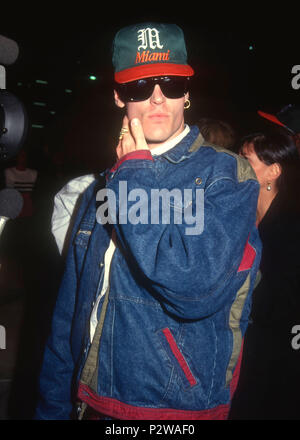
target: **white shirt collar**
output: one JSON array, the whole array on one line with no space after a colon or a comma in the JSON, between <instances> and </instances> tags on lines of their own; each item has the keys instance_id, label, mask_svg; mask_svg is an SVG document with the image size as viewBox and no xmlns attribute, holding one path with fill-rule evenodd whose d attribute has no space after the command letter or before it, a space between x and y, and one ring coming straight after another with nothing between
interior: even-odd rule
<instances>
[{"instance_id":1,"label":"white shirt collar","mask_svg":"<svg viewBox=\"0 0 300 440\"><path fill-rule=\"evenodd\" d=\"M183 131L177 136L169 141L167 141L161 145L150 150L151 154L154 155L160 155L164 153L175 146L176 145L189 133L190 129L190 128L186 123Z\"/></svg>"}]
</instances>

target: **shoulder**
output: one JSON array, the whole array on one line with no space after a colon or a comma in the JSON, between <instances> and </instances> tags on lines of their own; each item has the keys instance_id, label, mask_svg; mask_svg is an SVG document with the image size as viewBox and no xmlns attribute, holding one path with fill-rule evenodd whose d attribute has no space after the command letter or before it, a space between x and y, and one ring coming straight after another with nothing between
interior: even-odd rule
<instances>
[{"instance_id":1,"label":"shoulder","mask_svg":"<svg viewBox=\"0 0 300 440\"><path fill-rule=\"evenodd\" d=\"M77 198L80 194L86 190L91 183L95 181L95 177L93 174L90 174L86 175L80 176L71 180L66 184L62 187L62 189L58 192L56 196L63 197L69 197L70 199Z\"/></svg>"},{"instance_id":2,"label":"shoulder","mask_svg":"<svg viewBox=\"0 0 300 440\"><path fill-rule=\"evenodd\" d=\"M211 169L211 173L220 176L236 179L240 183L250 180L257 182L257 179L254 171L247 160L232 151L208 142L204 140L201 144L197 152L198 159L201 163L205 157L206 161L206 165Z\"/></svg>"},{"instance_id":3,"label":"shoulder","mask_svg":"<svg viewBox=\"0 0 300 440\"><path fill-rule=\"evenodd\" d=\"M62 188L55 196L54 201L54 216L63 217L71 215L79 199L86 191L88 192L89 187L93 187L96 182L95 176L92 174L81 176L71 180L66 184Z\"/></svg>"}]
</instances>

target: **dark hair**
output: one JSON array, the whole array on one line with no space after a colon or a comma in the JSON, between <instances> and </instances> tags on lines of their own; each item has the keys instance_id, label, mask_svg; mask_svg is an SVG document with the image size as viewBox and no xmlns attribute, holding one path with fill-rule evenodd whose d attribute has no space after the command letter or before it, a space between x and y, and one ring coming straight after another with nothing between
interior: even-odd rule
<instances>
[{"instance_id":1,"label":"dark hair","mask_svg":"<svg viewBox=\"0 0 300 440\"><path fill-rule=\"evenodd\" d=\"M300 189L300 160L299 153L291 136L286 134L281 131L271 130L252 134L245 136L241 141L239 151L246 144L252 144L255 152L258 158L267 165L278 163L281 168L281 174L277 181L278 191L280 193L284 193L284 195L289 197Z\"/></svg>"},{"instance_id":2,"label":"dark hair","mask_svg":"<svg viewBox=\"0 0 300 440\"><path fill-rule=\"evenodd\" d=\"M236 135L234 129L227 122L220 120L209 118L202 118L196 123L199 128L201 133L206 141L228 149L233 147L236 141Z\"/></svg>"}]
</instances>

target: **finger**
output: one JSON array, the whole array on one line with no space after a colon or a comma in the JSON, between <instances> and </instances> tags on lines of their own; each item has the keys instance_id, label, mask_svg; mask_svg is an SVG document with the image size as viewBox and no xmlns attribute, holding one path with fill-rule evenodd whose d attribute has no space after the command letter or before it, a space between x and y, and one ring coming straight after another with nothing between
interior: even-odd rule
<instances>
[{"instance_id":1,"label":"finger","mask_svg":"<svg viewBox=\"0 0 300 440\"><path fill-rule=\"evenodd\" d=\"M123 152L121 144L121 140L116 148L116 151L117 159L119 159L123 156Z\"/></svg>"},{"instance_id":2,"label":"finger","mask_svg":"<svg viewBox=\"0 0 300 440\"><path fill-rule=\"evenodd\" d=\"M129 123L129 120L127 115L124 115L122 123L122 126L124 126L128 127Z\"/></svg>"},{"instance_id":3,"label":"finger","mask_svg":"<svg viewBox=\"0 0 300 440\"><path fill-rule=\"evenodd\" d=\"M131 125L130 123L132 137L134 138L135 143L135 147L137 150L140 149L149 149L146 141L145 138L141 122L138 118L134 118L133 120L132 118Z\"/></svg>"},{"instance_id":4,"label":"finger","mask_svg":"<svg viewBox=\"0 0 300 440\"><path fill-rule=\"evenodd\" d=\"M126 134L128 134L127 131L127 129L129 133L128 121L128 117L125 115L123 118L122 122L122 126L120 130L119 136L119 140L118 144L116 148L116 153L117 159L119 159L125 154L124 150L125 142L123 145L123 139Z\"/></svg>"},{"instance_id":5,"label":"finger","mask_svg":"<svg viewBox=\"0 0 300 440\"><path fill-rule=\"evenodd\" d=\"M126 131L127 129L129 134L129 121L127 116L125 115L122 122L122 126L121 130L125 129ZM128 133L124 133L124 135L126 134Z\"/></svg>"},{"instance_id":6,"label":"finger","mask_svg":"<svg viewBox=\"0 0 300 440\"><path fill-rule=\"evenodd\" d=\"M133 137L131 136L128 117L125 115L122 122L122 127L120 133L119 139L119 143L116 149L116 153L118 158L119 159L130 152L135 150L135 142Z\"/></svg>"},{"instance_id":7,"label":"finger","mask_svg":"<svg viewBox=\"0 0 300 440\"><path fill-rule=\"evenodd\" d=\"M122 122L122 126L119 134L119 140L122 140L125 135L129 133L129 129L128 124L129 123L127 115L126 117L125 115Z\"/></svg>"},{"instance_id":8,"label":"finger","mask_svg":"<svg viewBox=\"0 0 300 440\"><path fill-rule=\"evenodd\" d=\"M122 140L124 136L129 134L129 129L126 127L122 127L119 135L119 140Z\"/></svg>"}]
</instances>

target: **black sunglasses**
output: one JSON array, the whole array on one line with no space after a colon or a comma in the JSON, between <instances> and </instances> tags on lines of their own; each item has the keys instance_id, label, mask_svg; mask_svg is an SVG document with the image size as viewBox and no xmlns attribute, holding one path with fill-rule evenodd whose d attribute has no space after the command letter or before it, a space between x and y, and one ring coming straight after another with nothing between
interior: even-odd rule
<instances>
[{"instance_id":1,"label":"black sunglasses","mask_svg":"<svg viewBox=\"0 0 300 440\"><path fill-rule=\"evenodd\" d=\"M183 97L187 93L189 86L190 77L168 76L162 76L160 77L154 77L146 78L122 84L115 83L115 86L120 98L123 102L134 102L143 101L149 99L153 93L154 87L158 83L165 97L171 99L177 99Z\"/></svg>"}]
</instances>

